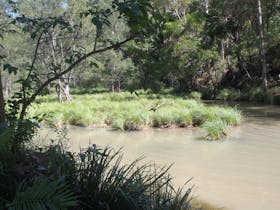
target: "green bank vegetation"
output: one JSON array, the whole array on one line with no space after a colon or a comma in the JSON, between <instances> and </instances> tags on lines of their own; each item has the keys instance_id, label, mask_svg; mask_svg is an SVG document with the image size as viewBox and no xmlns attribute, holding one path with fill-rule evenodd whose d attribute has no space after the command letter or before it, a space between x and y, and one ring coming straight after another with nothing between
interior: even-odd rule
<instances>
[{"instance_id":1,"label":"green bank vegetation","mask_svg":"<svg viewBox=\"0 0 280 210\"><path fill-rule=\"evenodd\" d=\"M29 114L34 116L42 114L46 114L43 121L46 125L59 127L63 125L90 126L98 127L105 126L109 126L114 129L125 131L134 131L149 128L191 127L202 126L207 131L207 138L212 139L218 139L227 135L230 126L236 126L240 124L241 120L241 112L233 108L217 106L208 106L199 101L190 98L196 98L196 93L180 97L168 94L149 94L143 91L138 91L136 94L127 92L117 93L107 93L84 95L74 95L74 101L70 103L62 103L56 102L55 96L46 96L38 98L37 103L30 107Z\"/></svg>"},{"instance_id":2,"label":"green bank vegetation","mask_svg":"<svg viewBox=\"0 0 280 210\"><path fill-rule=\"evenodd\" d=\"M217 92L216 96L211 97L218 100L233 101L247 101L258 102L262 102L266 101L272 103L279 104L279 101L272 101L275 99L277 100L279 97L280 88L279 87L275 87L271 88L265 93L262 88L258 87L253 87L255 88L248 88L241 90L237 89L229 88L222 89ZM208 98L206 94L204 98ZM202 97L204 96L202 93ZM277 96L275 95L278 94Z\"/></svg>"},{"instance_id":3,"label":"green bank vegetation","mask_svg":"<svg viewBox=\"0 0 280 210\"><path fill-rule=\"evenodd\" d=\"M16 153L12 153L8 144L1 142L0 147L0 208L10 210L43 210L50 209L54 210L69 209L83 209L87 210L94 209L114 209L119 210L123 209L132 210L136 209L145 210L150 209L187 210L191 209L196 210L203 209L207 210L209 205L198 201L192 204L196 200L192 198L192 188L189 183L184 189L180 188L176 190L172 183L172 179L168 172L170 166L159 167L154 164L144 164L142 159L138 159L129 164L122 164L122 153L109 148L101 149L93 145L83 150L78 153L74 153L64 150L61 143L56 142L48 146L42 147L23 147ZM1 135L1 141L5 136ZM60 137L59 142L64 141Z\"/></svg>"}]
</instances>

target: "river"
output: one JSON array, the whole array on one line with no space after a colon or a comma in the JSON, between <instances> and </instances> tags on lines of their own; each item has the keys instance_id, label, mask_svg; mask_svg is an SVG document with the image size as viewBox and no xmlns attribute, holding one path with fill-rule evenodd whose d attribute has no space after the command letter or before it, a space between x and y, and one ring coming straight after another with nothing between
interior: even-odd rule
<instances>
[{"instance_id":1,"label":"river","mask_svg":"<svg viewBox=\"0 0 280 210\"><path fill-rule=\"evenodd\" d=\"M225 207L230 210L276 210L280 209L280 106L270 106L246 104L241 104L240 108L243 112L244 118L241 126L234 128L227 139L218 141L204 141L200 139L203 134L201 130L196 128L180 129L163 129L147 130L139 132L122 132L112 131L106 128L91 129L83 128L73 128L69 130L70 146L72 150L77 151L81 148L93 143L103 147L109 145L113 148L118 149L122 147L125 154L124 161L129 162L140 156L145 156L147 161L153 161L159 164L174 164L170 171L174 178L174 182L177 186L182 185L190 178L193 178L192 184L195 184L194 195L220 207ZM48 135L54 135L49 131L45 131L40 135L44 138L48 138Z\"/></svg>"}]
</instances>

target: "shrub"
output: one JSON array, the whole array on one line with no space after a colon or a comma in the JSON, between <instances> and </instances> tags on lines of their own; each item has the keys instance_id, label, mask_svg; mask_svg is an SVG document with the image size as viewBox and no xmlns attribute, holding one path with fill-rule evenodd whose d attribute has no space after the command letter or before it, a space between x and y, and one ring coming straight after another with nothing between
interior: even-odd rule
<instances>
[{"instance_id":1,"label":"shrub","mask_svg":"<svg viewBox=\"0 0 280 210\"><path fill-rule=\"evenodd\" d=\"M216 98L220 100L231 101L240 100L241 94L240 96L240 92L239 90L231 89L223 89L221 90L220 90Z\"/></svg>"},{"instance_id":2,"label":"shrub","mask_svg":"<svg viewBox=\"0 0 280 210\"><path fill-rule=\"evenodd\" d=\"M200 100L202 96L202 93L195 91L193 91L188 94L188 95L190 99Z\"/></svg>"}]
</instances>

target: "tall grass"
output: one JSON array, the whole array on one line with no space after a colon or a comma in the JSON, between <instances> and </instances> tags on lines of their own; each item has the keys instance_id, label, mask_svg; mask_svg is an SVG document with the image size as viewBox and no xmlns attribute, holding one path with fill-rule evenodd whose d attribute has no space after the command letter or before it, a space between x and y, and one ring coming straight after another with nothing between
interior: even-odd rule
<instances>
[{"instance_id":1,"label":"tall grass","mask_svg":"<svg viewBox=\"0 0 280 210\"><path fill-rule=\"evenodd\" d=\"M207 139L214 140L222 138L222 137L227 135L227 132L228 126L224 121L220 120L215 120L213 121L208 121L206 122L202 125L203 127L207 132Z\"/></svg>"},{"instance_id":2,"label":"tall grass","mask_svg":"<svg viewBox=\"0 0 280 210\"><path fill-rule=\"evenodd\" d=\"M35 105L29 110L30 114L38 115L44 113L48 115L43 122L48 125L57 126L64 124L77 125L79 126L102 125L106 124L114 129L126 131L140 130L151 127L161 128L166 127L177 127L200 126L206 123L203 127L208 131L209 122L213 122L217 125L217 121L221 121L228 126L235 126L240 124L241 118L241 113L237 110L233 108L229 108L214 106L205 106L203 103L196 100L171 95L147 94L139 90L138 96L127 92L119 93L107 93L88 95L74 95L74 101L71 103L59 103L53 100L54 96L42 97L38 100L38 104ZM217 133L216 137L220 137Z\"/></svg>"}]
</instances>

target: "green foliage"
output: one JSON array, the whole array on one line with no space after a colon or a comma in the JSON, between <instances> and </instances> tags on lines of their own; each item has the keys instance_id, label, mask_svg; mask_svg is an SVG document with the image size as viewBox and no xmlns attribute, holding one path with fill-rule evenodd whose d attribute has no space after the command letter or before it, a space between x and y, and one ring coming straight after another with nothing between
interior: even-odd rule
<instances>
[{"instance_id":1,"label":"green foliage","mask_svg":"<svg viewBox=\"0 0 280 210\"><path fill-rule=\"evenodd\" d=\"M124 119L120 116L121 117L114 118L111 123L112 127L113 128L117 130L125 131L124 130Z\"/></svg>"},{"instance_id":2,"label":"green foliage","mask_svg":"<svg viewBox=\"0 0 280 210\"><path fill-rule=\"evenodd\" d=\"M207 100L211 100L216 98L216 90L212 87L208 87L210 88L202 88L201 91L202 95L202 99Z\"/></svg>"},{"instance_id":3,"label":"green foliage","mask_svg":"<svg viewBox=\"0 0 280 210\"><path fill-rule=\"evenodd\" d=\"M216 116L224 121L228 125L233 126L237 126L241 124L242 116L241 112L235 108L236 109L224 108L214 108L216 111ZM211 109L210 112L212 111Z\"/></svg>"},{"instance_id":4,"label":"green foliage","mask_svg":"<svg viewBox=\"0 0 280 210\"><path fill-rule=\"evenodd\" d=\"M200 100L202 96L202 94L201 93L196 91L193 91L188 94L189 98L197 100Z\"/></svg>"},{"instance_id":5,"label":"green foliage","mask_svg":"<svg viewBox=\"0 0 280 210\"><path fill-rule=\"evenodd\" d=\"M139 159L127 165L121 165L122 156L118 152L114 152L110 149L99 150L94 146L79 154L80 160L77 166L77 180L75 185L78 186L77 191L82 201L81 204L84 209L104 209L108 208L113 209L149 209L153 208L158 209L186 209L190 208L190 189L184 192L180 189L177 192L172 186L170 177L167 173L169 167L157 168L153 168L156 166L148 164L139 165Z\"/></svg>"},{"instance_id":6,"label":"green foliage","mask_svg":"<svg viewBox=\"0 0 280 210\"><path fill-rule=\"evenodd\" d=\"M223 89L219 91L216 98L221 100L230 101L240 100L241 96L241 94L239 90L231 89Z\"/></svg>"},{"instance_id":7,"label":"green foliage","mask_svg":"<svg viewBox=\"0 0 280 210\"><path fill-rule=\"evenodd\" d=\"M224 121L220 120L216 120L214 121L210 121L206 122L202 125L205 129L207 131L207 135L206 137L211 140L214 140L219 139L227 135L227 131L228 127L226 123Z\"/></svg>"},{"instance_id":8,"label":"green foliage","mask_svg":"<svg viewBox=\"0 0 280 210\"><path fill-rule=\"evenodd\" d=\"M77 200L74 194L69 188L66 183L62 183L61 181L57 180L52 181L47 178L38 178L31 184L33 185L28 185L28 183L24 182L19 185L16 192L15 197L12 203L7 205L9 210L23 210L21 209L37 210L58 209L65 210L71 207L77 206Z\"/></svg>"},{"instance_id":9,"label":"green foliage","mask_svg":"<svg viewBox=\"0 0 280 210\"><path fill-rule=\"evenodd\" d=\"M241 97L243 99L251 101L260 101L258 102L264 101L265 95L265 94L262 88L260 87L253 87L255 88L250 88L250 89L246 91L246 90L244 91Z\"/></svg>"},{"instance_id":10,"label":"green foliage","mask_svg":"<svg viewBox=\"0 0 280 210\"><path fill-rule=\"evenodd\" d=\"M149 120L150 116L148 114L144 113L139 113L141 114L135 114L129 115L126 119L124 123L124 130L129 130L131 131L136 130L140 130L148 126L149 122Z\"/></svg>"}]
</instances>

